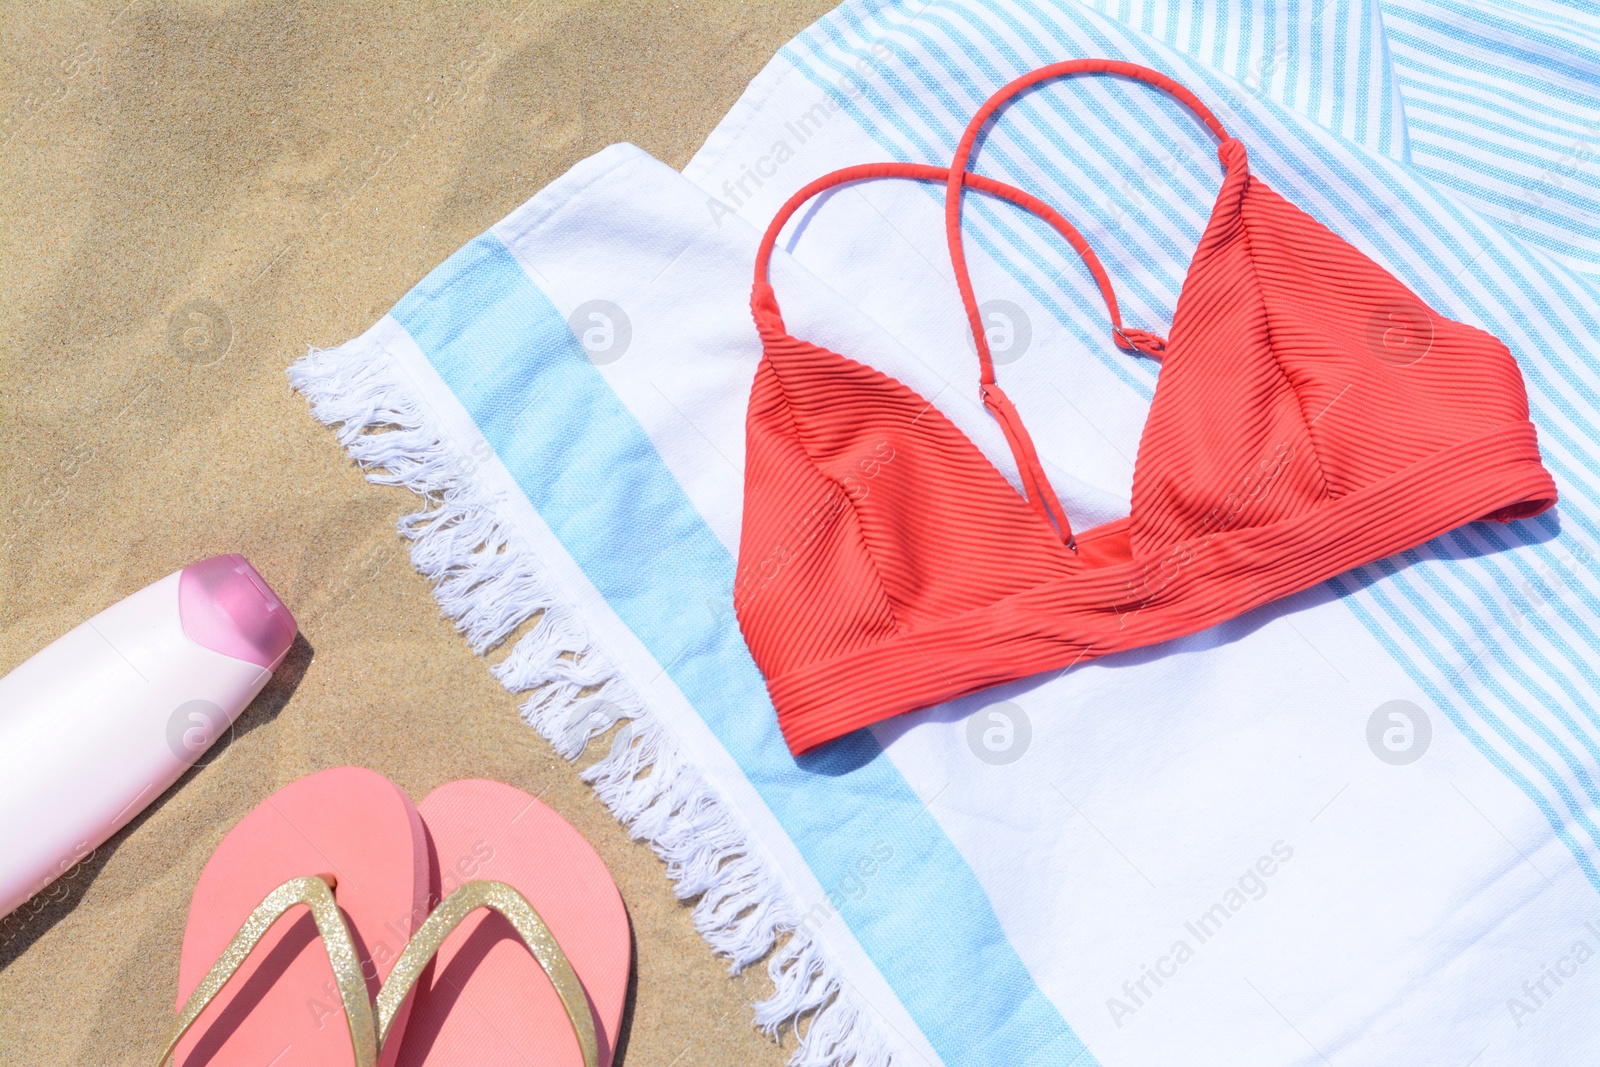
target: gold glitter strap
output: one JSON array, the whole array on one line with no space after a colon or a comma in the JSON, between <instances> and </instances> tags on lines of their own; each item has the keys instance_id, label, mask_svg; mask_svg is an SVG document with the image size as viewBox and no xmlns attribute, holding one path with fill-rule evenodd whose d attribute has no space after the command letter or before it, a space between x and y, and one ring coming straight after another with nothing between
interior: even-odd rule
<instances>
[{"instance_id":1,"label":"gold glitter strap","mask_svg":"<svg viewBox=\"0 0 1600 1067\"><path fill-rule=\"evenodd\" d=\"M290 908L302 904L308 906L330 960L354 1046L356 1067L376 1067L378 1040L372 1008L353 941L330 888L338 883L332 875L293 878L272 891L255 909L185 1004L174 1032L156 1067L164 1067L178 1043L209 1003L222 990L270 927Z\"/></svg>"},{"instance_id":2,"label":"gold glitter strap","mask_svg":"<svg viewBox=\"0 0 1600 1067\"><path fill-rule=\"evenodd\" d=\"M401 954L380 991L377 1002L379 1042L381 1046L396 1015L420 974L452 931L475 909L487 907L503 915L512 925L553 984L573 1027L586 1067L598 1067L597 1041L588 997L565 954L530 903L516 889L499 881L475 881L466 883L446 897L422 924Z\"/></svg>"}]
</instances>

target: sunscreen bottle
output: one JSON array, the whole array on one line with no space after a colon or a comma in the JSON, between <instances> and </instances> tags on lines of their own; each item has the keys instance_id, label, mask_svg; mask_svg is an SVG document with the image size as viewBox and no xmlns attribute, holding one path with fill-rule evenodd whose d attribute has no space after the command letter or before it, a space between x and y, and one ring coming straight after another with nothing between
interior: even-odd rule
<instances>
[{"instance_id":1,"label":"sunscreen bottle","mask_svg":"<svg viewBox=\"0 0 1600 1067\"><path fill-rule=\"evenodd\" d=\"M0 916L7 915L86 856L157 798L221 736L264 686L291 646L298 628L284 604L243 556L231 553L191 565L127 597L71 630L0 679Z\"/></svg>"}]
</instances>

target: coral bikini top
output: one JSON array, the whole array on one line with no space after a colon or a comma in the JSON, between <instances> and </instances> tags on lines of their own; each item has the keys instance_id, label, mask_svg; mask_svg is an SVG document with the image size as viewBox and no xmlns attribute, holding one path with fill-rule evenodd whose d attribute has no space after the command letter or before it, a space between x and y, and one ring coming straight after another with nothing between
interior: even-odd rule
<instances>
[{"instance_id":1,"label":"coral bikini top","mask_svg":"<svg viewBox=\"0 0 1600 1067\"><path fill-rule=\"evenodd\" d=\"M1187 89L1147 67L1106 60L1076 60L1043 67L1004 86L971 118L950 168L885 163L846 168L813 181L789 199L767 228L756 261L751 305L764 350L750 397L742 536L734 597L742 633L767 683L785 740L797 754L870 723L1017 678L1189 634L1482 517L1505 521L1537 514L1556 502L1556 486L1542 464L1519 369L1504 344L1486 332L1437 316L1397 279L1250 174L1245 147ZM966 170L976 136L1003 101L1040 81L1088 71L1119 74L1160 87L1188 106L1217 136L1225 177L1176 304L1169 340L1123 326L1109 279L1087 242L1062 216L1029 194ZM1007 199L1047 220L1083 257L1105 297L1117 345L1163 361L1137 456L1129 516L1073 535L1015 407L1000 388L966 266L960 232L963 186ZM876 369L786 333L768 274L769 257L785 221L811 196L842 183L880 176L945 182L948 247L978 353L980 393L1015 454L1023 496L929 400Z\"/></svg>"}]
</instances>

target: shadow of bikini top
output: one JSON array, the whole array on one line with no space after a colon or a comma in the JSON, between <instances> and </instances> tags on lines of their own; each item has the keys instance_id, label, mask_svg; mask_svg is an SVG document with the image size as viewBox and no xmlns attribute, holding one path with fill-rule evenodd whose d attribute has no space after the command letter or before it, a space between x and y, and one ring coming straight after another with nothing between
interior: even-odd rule
<instances>
[{"instance_id":1,"label":"shadow of bikini top","mask_svg":"<svg viewBox=\"0 0 1600 1067\"><path fill-rule=\"evenodd\" d=\"M1535 515L1556 502L1556 487L1541 461L1520 372L1504 343L1483 331L1438 316L1395 277L1250 174L1246 149L1191 92L1158 72L1130 63L1091 59L1056 63L1020 77L994 94L970 120L949 169L889 162L846 168L814 180L789 199L767 228L756 259L751 309L764 347L748 406L744 509L734 601L741 631L765 678L785 740L797 754L873 722L1011 680L1195 632L1481 517L1505 521ZM1021 190L967 171L979 131L1003 102L1036 83L1078 73L1112 73L1157 86L1184 103L1217 137L1224 179L1178 298L1169 339L1123 326L1109 278L1088 243L1058 212ZM1074 535L1016 409L998 382L960 238L963 189L1001 197L1041 216L1081 254L1106 300L1116 345L1163 361L1137 455L1129 516ZM767 275L777 235L795 210L823 189L879 176L945 182L947 244L978 354L980 395L1004 431L1020 473L1021 495L929 400L872 367L788 334Z\"/></svg>"}]
</instances>

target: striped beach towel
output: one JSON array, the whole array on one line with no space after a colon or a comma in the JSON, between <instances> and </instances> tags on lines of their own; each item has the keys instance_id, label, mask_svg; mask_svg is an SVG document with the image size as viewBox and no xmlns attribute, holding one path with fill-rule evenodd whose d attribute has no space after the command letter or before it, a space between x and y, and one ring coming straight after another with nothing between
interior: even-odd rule
<instances>
[{"instance_id":1,"label":"striped beach towel","mask_svg":"<svg viewBox=\"0 0 1600 1067\"><path fill-rule=\"evenodd\" d=\"M796 1064L1421 1065L1492 1067L1590 1062L1600 1001L1600 469L1600 15L1589 5L1333 0L1075 3L1068 0L849 1L783 48L681 174L624 144L587 159L439 266L361 338L304 357L291 376L372 478L428 494L403 527L417 565L475 650L496 651L493 669L559 753L573 759L607 748L584 772L621 820L658 850L709 943L739 968L765 958L775 990L754 1012L763 1027L801 1026ZM745 407L760 348L747 308L758 232L790 193L828 169L880 159L946 165L967 118L996 87L1036 66L1081 55L1130 60L1171 74L1216 110L1272 187L1389 270L1440 313L1492 332L1517 356L1560 507L1531 521L1473 525L1198 635L1001 687L858 731L798 760L787 751L731 608L741 503ZM1210 136L1170 99L1114 78L1077 78L1040 88L1010 107L982 142L975 167L1053 203L1086 234L1115 282L1127 323L1164 333L1221 175ZM1046 226L1008 206L968 198L967 253L1001 376L1077 529L1126 514L1135 449L1159 368L1115 350L1090 276ZM792 333L869 361L929 398L1016 484L1009 448L977 397L975 360L944 247L941 190L883 181L828 194L784 233L772 272Z\"/></svg>"}]
</instances>

